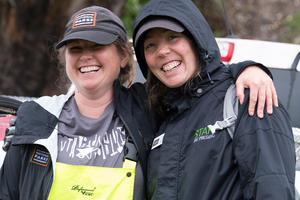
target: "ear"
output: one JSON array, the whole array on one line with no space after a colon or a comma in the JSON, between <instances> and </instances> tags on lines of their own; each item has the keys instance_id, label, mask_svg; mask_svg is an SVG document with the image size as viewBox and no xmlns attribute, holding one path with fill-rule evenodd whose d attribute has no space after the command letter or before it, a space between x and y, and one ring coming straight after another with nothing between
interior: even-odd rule
<instances>
[{"instance_id":1,"label":"ear","mask_svg":"<svg viewBox=\"0 0 300 200\"><path fill-rule=\"evenodd\" d=\"M129 59L129 55L127 51L123 51L123 53L121 55L121 68L125 68L125 67L127 64Z\"/></svg>"}]
</instances>

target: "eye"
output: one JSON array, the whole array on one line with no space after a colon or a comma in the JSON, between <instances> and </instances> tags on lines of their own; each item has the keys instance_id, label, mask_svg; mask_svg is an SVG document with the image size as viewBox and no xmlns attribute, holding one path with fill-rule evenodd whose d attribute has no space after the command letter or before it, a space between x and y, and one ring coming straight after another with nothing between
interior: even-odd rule
<instances>
[{"instance_id":1,"label":"eye","mask_svg":"<svg viewBox=\"0 0 300 200\"><path fill-rule=\"evenodd\" d=\"M172 35L170 36L169 37L170 40L177 38L177 36L176 35Z\"/></svg>"},{"instance_id":2,"label":"eye","mask_svg":"<svg viewBox=\"0 0 300 200\"><path fill-rule=\"evenodd\" d=\"M68 48L70 52L74 53L79 52L81 52L83 48L80 46L79 46L73 45L75 46L71 46Z\"/></svg>"},{"instance_id":3,"label":"eye","mask_svg":"<svg viewBox=\"0 0 300 200\"><path fill-rule=\"evenodd\" d=\"M105 46L103 45L96 44L92 46L91 49L94 50L98 50L103 48Z\"/></svg>"},{"instance_id":4,"label":"eye","mask_svg":"<svg viewBox=\"0 0 300 200\"><path fill-rule=\"evenodd\" d=\"M168 38L169 40L173 40L178 38L182 35L179 34L173 33L169 35Z\"/></svg>"},{"instance_id":5,"label":"eye","mask_svg":"<svg viewBox=\"0 0 300 200\"><path fill-rule=\"evenodd\" d=\"M147 40L144 44L144 50L154 49L153 48L155 47L155 43L153 42L149 42L151 41L147 42Z\"/></svg>"}]
</instances>

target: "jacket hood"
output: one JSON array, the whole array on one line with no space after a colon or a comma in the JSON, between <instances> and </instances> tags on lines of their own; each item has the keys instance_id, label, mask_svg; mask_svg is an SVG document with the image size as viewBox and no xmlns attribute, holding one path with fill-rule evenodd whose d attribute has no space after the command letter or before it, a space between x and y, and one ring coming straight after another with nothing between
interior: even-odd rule
<instances>
[{"instance_id":1,"label":"jacket hood","mask_svg":"<svg viewBox=\"0 0 300 200\"><path fill-rule=\"evenodd\" d=\"M219 50L213 33L205 18L203 16L199 10L191 0L152 0L143 6L140 11L135 21L134 25L133 38L134 44L136 39L136 34L138 30L149 18L154 17L169 17L174 19L181 23L190 34L195 42L199 50L198 55L199 53L201 64L201 76L205 77L207 73L211 73L217 68L223 65L220 60L221 58ZM144 77L147 77L147 72L148 68L145 60L143 50L140 44L138 42L137 45L134 47L138 63L143 73Z\"/></svg>"}]
</instances>

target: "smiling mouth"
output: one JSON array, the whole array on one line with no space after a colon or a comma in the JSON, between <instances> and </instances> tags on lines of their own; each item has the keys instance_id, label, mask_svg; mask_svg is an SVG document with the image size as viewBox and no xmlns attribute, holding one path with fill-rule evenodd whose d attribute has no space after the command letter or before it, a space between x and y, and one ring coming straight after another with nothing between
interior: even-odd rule
<instances>
[{"instance_id":1,"label":"smiling mouth","mask_svg":"<svg viewBox=\"0 0 300 200\"><path fill-rule=\"evenodd\" d=\"M169 63L168 63L162 67L162 70L166 72L169 71L170 71L175 68L179 66L181 63L180 61L173 61Z\"/></svg>"},{"instance_id":2,"label":"smiling mouth","mask_svg":"<svg viewBox=\"0 0 300 200\"><path fill-rule=\"evenodd\" d=\"M98 71L99 71L100 67L98 66L90 66L86 67L83 67L79 68L79 71L82 73L94 73Z\"/></svg>"}]
</instances>

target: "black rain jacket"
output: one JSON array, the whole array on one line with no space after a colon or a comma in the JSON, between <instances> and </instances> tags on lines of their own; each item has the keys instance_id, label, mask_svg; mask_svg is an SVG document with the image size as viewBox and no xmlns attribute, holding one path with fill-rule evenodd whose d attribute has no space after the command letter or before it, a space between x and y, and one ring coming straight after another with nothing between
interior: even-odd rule
<instances>
[{"instance_id":1,"label":"black rain jacket","mask_svg":"<svg viewBox=\"0 0 300 200\"><path fill-rule=\"evenodd\" d=\"M19 109L17 114L18 116L16 124L16 133L13 138L12 144L7 153L2 167L0 173L0 200L15 200L19 199L26 200L36 200L47 199L53 182L54 166L55 166L57 151L57 127L58 117L64 104L73 93L69 94L51 97L43 97L37 100L23 103ZM154 118L150 113L146 115L146 95L144 85L140 84L135 84L129 89L122 87L118 81L115 81L114 88L114 99L116 111L124 124L134 143L138 152L138 162L141 164L144 176L146 175L146 164L149 144L152 140L155 125ZM32 163L32 157L38 144L45 154L44 158L49 159L44 165Z\"/></svg>"},{"instance_id":2,"label":"black rain jacket","mask_svg":"<svg viewBox=\"0 0 300 200\"><path fill-rule=\"evenodd\" d=\"M226 129L217 131L214 135L207 126L223 120L223 103L226 90L233 81L228 70L220 61L220 53L213 34L208 24L195 5L189 0L152 0L141 9L135 23L133 38L134 40L137 29L142 22L153 16L164 16L173 18L180 22L192 36L199 50L200 59L202 60L201 73L202 80L195 78L187 91L184 86L171 90L165 98L170 103L166 110L168 117L162 124L154 137L164 135L161 145L151 150L148 160L147 187L147 194L149 199L158 200L173 200L177 199L184 200L198 199L205 200L233 200L237 199L290 200L294 199L295 159L294 143L289 116L281 104L270 116L265 112L265 117L260 120L257 116L251 117L247 113L248 101L239 107L239 113L233 138L232 140ZM147 69L142 54L135 48L136 54L141 68Z\"/></svg>"}]
</instances>

